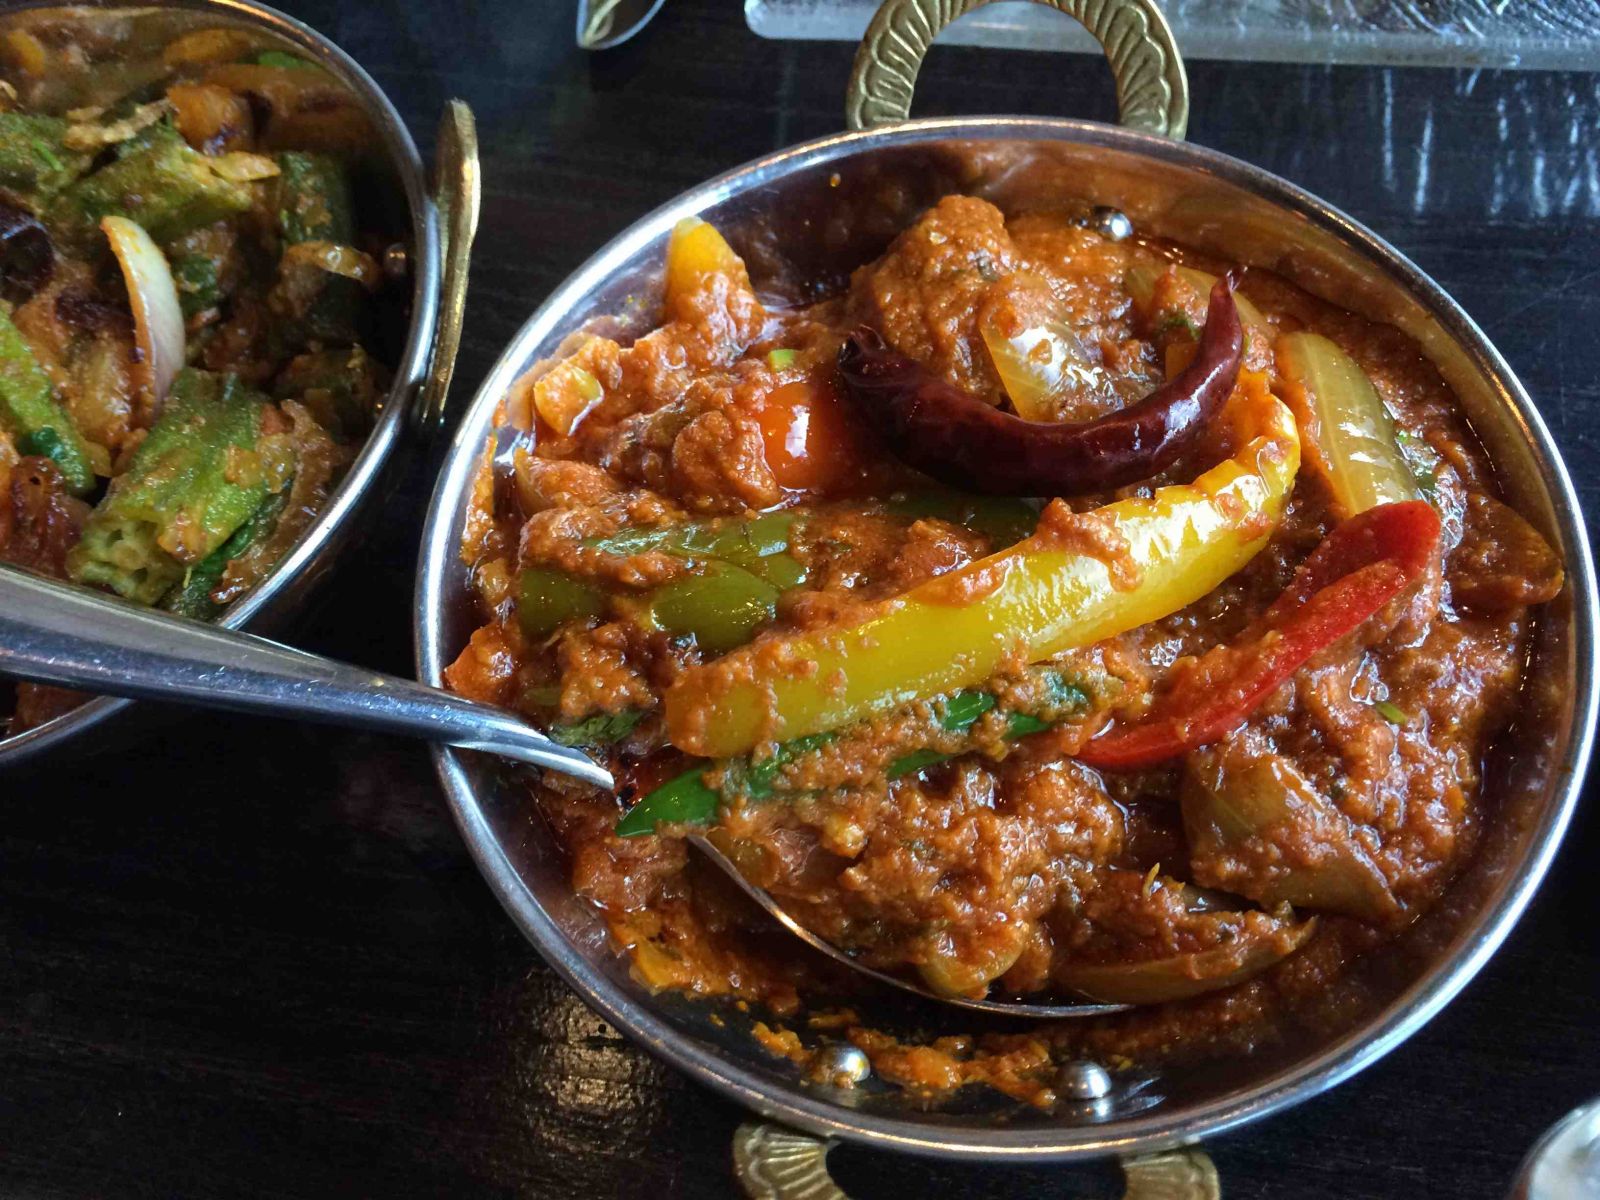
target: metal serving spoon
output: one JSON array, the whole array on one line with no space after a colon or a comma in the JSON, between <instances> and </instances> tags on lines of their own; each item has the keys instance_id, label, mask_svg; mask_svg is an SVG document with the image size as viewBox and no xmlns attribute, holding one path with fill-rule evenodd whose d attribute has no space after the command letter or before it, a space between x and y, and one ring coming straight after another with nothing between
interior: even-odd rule
<instances>
[{"instance_id":1,"label":"metal serving spoon","mask_svg":"<svg viewBox=\"0 0 1600 1200\"><path fill-rule=\"evenodd\" d=\"M130 698L173 701L411 736L497 755L570 775L609 790L615 786L611 775L582 752L559 745L510 712L418 683L303 652L259 637L173 616L10 567L0 567L0 674ZM1055 1018L1115 1012L1126 1006L1096 1004L1046 1005L945 996L864 965L806 928L701 835L688 839L776 921L815 950L881 983L956 1007L1009 1016Z\"/></svg>"},{"instance_id":2,"label":"metal serving spoon","mask_svg":"<svg viewBox=\"0 0 1600 1200\"><path fill-rule=\"evenodd\" d=\"M417 683L313 655L260 638L155 611L9 567L0 567L0 674L118 696L180 702L412 736L494 754L568 774L610 790L614 785L610 773L580 752L555 743L514 714Z\"/></svg>"}]
</instances>

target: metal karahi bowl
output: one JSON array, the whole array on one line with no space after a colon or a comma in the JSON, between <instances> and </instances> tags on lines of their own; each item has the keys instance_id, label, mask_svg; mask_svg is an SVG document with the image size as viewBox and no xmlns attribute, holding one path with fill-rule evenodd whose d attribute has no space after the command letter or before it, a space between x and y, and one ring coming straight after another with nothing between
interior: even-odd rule
<instances>
[{"instance_id":1,"label":"metal karahi bowl","mask_svg":"<svg viewBox=\"0 0 1600 1200\"><path fill-rule=\"evenodd\" d=\"M1461 308L1414 264L1352 218L1281 179L1230 157L1155 134L1076 120L986 117L908 121L822 139L756 161L693 189L625 230L547 298L505 351L468 408L438 481L425 531L415 616L420 678L435 685L479 620L461 547L469 493L491 441L496 407L514 380L584 329L628 337L656 323L667 237L677 220L696 214L720 227L744 256L759 286L780 279L832 284L875 255L927 204L954 190L1013 206L1115 207L1145 231L1282 274L1313 293L1410 333L1454 388L1497 467L1507 498L1560 549L1569 585L1538 619L1516 726L1503 739L1486 781L1499 806L1481 847L1437 907L1333 987L1320 1029L1239 1059L1115 1074L1109 1097L1041 1112L971 1087L939 1105L869 1083L853 1090L811 1083L749 1036L752 1013L648 990L633 978L596 912L572 894L565 865L524 786L483 756L436 749L435 760L456 820L475 860L510 916L556 970L606 1019L677 1068L763 1115L810 1132L910 1152L976 1160L1056 1160L1163 1149L1264 1117L1336 1085L1394 1048L1456 996L1503 940L1545 873L1574 807L1588 760L1596 707L1596 598L1592 560L1571 482L1536 408L1506 363ZM952 1033L971 1031L971 1016L935 1009L908 1014L890 998L852 998L865 1023ZM909 100L870 76L895 66L870 44L858 60L856 125ZM1182 134L1182 99L1171 95L1141 122ZM1126 120L1138 97L1113 52ZM873 29L887 28L915 5L893 0ZM1076 4L1075 8L1135 10L1150 18L1147 4Z\"/></svg>"},{"instance_id":2,"label":"metal karahi bowl","mask_svg":"<svg viewBox=\"0 0 1600 1200\"><path fill-rule=\"evenodd\" d=\"M392 347L393 380L364 444L317 518L266 579L229 607L219 619L224 626L270 629L288 618L333 565L383 484L387 469L407 441L437 422L439 406L453 366L465 293L466 265L476 211L476 146L470 110L453 102L441 126L436 180L430 181L412 137L390 101L360 66L324 36L276 10L244 0L170 0L161 4L73 6L10 3L0 10L0 33L17 22L44 19L80 22L102 29L114 22L118 36L136 44L155 44L198 28L241 28L267 48L281 48L316 62L346 88L369 117L376 141L357 190L363 216L404 252L410 298L382 332ZM96 746L105 741L104 723L129 708L131 701L100 697L44 724L0 740L0 769L97 730Z\"/></svg>"}]
</instances>

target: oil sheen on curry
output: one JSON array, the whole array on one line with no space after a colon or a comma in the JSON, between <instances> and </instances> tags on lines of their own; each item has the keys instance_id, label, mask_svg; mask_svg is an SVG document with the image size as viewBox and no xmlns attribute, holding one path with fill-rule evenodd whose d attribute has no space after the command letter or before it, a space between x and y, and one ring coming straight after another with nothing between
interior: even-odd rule
<instances>
[{"instance_id":1,"label":"oil sheen on curry","mask_svg":"<svg viewBox=\"0 0 1600 1200\"><path fill-rule=\"evenodd\" d=\"M1517 693L1532 610L1561 590L1562 566L1540 534L1496 496L1490 467L1446 385L1408 337L1312 298L1279 279L1137 236L1115 243L1061 212L1004 213L981 199L951 195L924 213L837 295L802 308L766 302L719 231L689 219L671 237L660 326L629 344L582 336L505 397L501 422L522 432L511 471L484 462L466 542L485 621L446 675L457 692L513 707L609 764L620 793L546 776L534 797L570 858L573 889L597 906L647 985L757 1003L793 1027L762 1028L770 1048L804 1063L807 1021L863 1046L887 1080L938 1091L977 1081L1044 1105L1054 1059L1086 1052L1117 1063L1253 1048L1437 901L1492 815L1479 791L1484 761ZM807 1017L803 999L841 985L687 850L700 830L812 929L875 968L911 974L942 994L1131 1003L1119 1015L911 1045L872 1031L847 1008Z\"/></svg>"}]
</instances>

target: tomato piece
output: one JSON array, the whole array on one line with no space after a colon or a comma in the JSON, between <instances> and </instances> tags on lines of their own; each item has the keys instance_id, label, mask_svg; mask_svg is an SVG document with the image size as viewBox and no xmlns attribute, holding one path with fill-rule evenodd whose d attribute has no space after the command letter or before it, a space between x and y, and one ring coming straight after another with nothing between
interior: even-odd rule
<instances>
[{"instance_id":1,"label":"tomato piece","mask_svg":"<svg viewBox=\"0 0 1600 1200\"><path fill-rule=\"evenodd\" d=\"M863 462L861 426L833 387L825 381L802 379L781 385L768 394L757 417L762 433L767 463L780 485L787 489L818 492L830 492L860 473Z\"/></svg>"}]
</instances>

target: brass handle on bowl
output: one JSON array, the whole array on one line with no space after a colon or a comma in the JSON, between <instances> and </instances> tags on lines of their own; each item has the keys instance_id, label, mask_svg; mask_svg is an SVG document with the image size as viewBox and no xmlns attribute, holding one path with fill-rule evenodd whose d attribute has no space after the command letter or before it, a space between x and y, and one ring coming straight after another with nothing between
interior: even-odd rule
<instances>
[{"instance_id":1,"label":"brass handle on bowl","mask_svg":"<svg viewBox=\"0 0 1600 1200\"><path fill-rule=\"evenodd\" d=\"M1101 44L1115 80L1122 125L1182 140L1186 131L1189 107L1187 77L1169 25L1154 0L1035 0L1078 19ZM861 131L908 118L917 72L936 35L953 21L992 0L885 0L875 15L857 53L847 93L846 116L848 128Z\"/></svg>"},{"instance_id":2,"label":"brass handle on bowl","mask_svg":"<svg viewBox=\"0 0 1600 1200\"><path fill-rule=\"evenodd\" d=\"M440 297L433 354L415 409L417 427L427 432L441 424L461 337L465 311L468 275L472 246L478 226L481 198L481 184L476 127L471 109L461 100L450 100L441 121L435 157L434 192L440 220L441 266Z\"/></svg>"},{"instance_id":3,"label":"brass handle on bowl","mask_svg":"<svg viewBox=\"0 0 1600 1200\"><path fill-rule=\"evenodd\" d=\"M825 1160L834 1143L769 1122L757 1120L743 1123L734 1134L734 1174L739 1185L749 1200L851 1200L830 1175ZM1220 1180L1208 1154L1197 1145L1175 1150L1119 1158L1125 1185L1121 1200L1221 1200Z\"/></svg>"}]
</instances>

